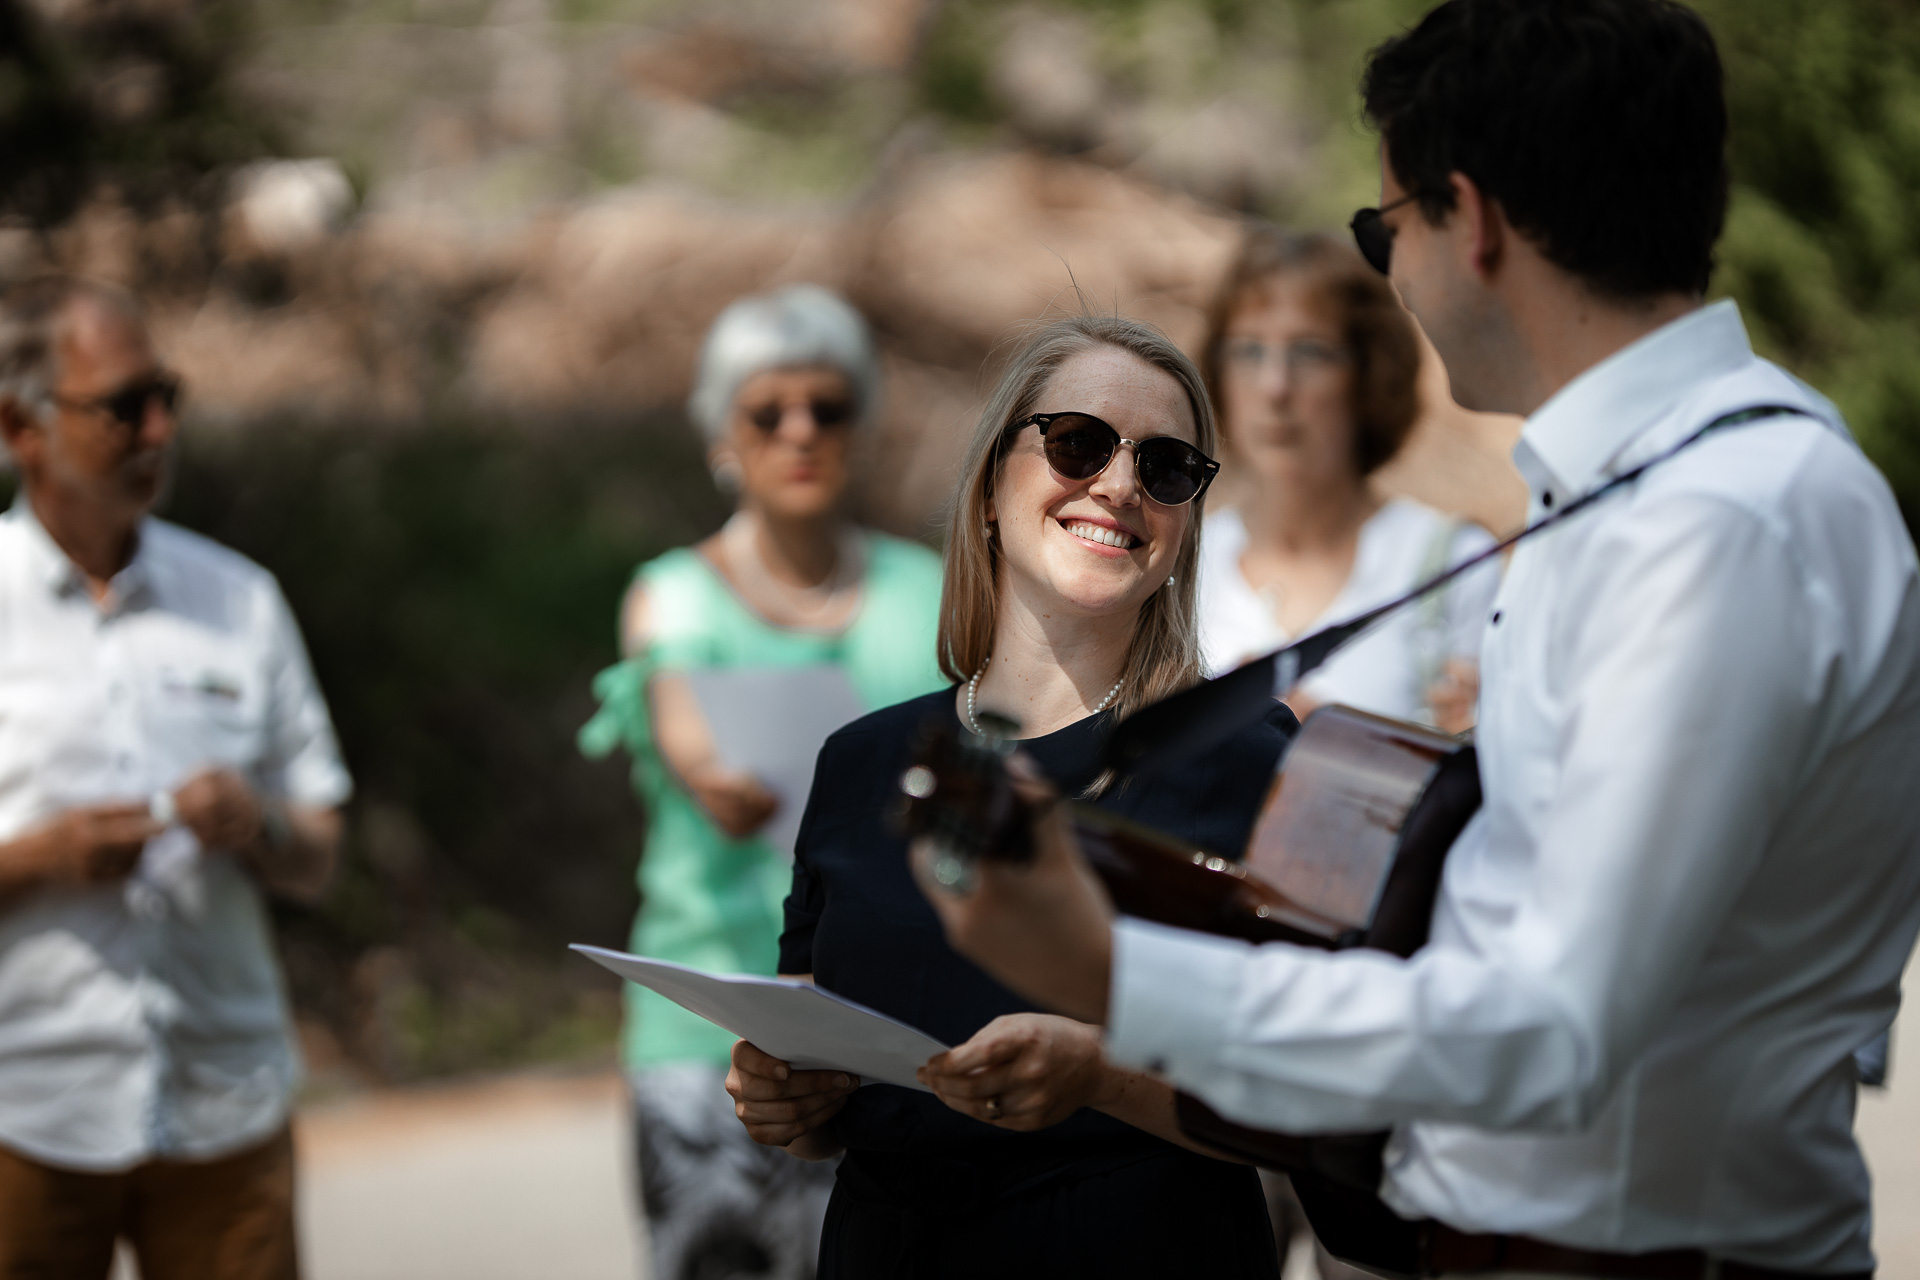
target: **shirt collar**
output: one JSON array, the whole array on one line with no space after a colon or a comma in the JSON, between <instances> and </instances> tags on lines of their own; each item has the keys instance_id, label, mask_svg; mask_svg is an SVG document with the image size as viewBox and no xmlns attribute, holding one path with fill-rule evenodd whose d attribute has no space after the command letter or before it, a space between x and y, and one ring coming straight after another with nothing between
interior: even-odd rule
<instances>
[{"instance_id":1,"label":"shirt collar","mask_svg":"<svg viewBox=\"0 0 1920 1280\"><path fill-rule=\"evenodd\" d=\"M1514 449L1514 461L1537 494L1558 489L1570 496L1590 490L1626 448L1680 406L1687 394L1714 378L1733 371L1755 358L1735 302L1722 300L1689 313L1644 336L1577 376L1530 416Z\"/></svg>"},{"instance_id":2,"label":"shirt collar","mask_svg":"<svg viewBox=\"0 0 1920 1280\"><path fill-rule=\"evenodd\" d=\"M19 527L31 570L55 596L86 592L86 577L46 531L35 515L23 488L3 516ZM147 520L143 519L139 530L134 557L111 581L108 608L125 608L140 599L155 588L155 566Z\"/></svg>"}]
</instances>

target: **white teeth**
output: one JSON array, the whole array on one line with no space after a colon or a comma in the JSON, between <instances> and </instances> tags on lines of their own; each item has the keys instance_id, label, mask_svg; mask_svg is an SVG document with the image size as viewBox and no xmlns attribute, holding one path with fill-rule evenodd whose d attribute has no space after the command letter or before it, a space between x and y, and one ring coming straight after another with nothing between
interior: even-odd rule
<instances>
[{"instance_id":1,"label":"white teeth","mask_svg":"<svg viewBox=\"0 0 1920 1280\"><path fill-rule=\"evenodd\" d=\"M1137 540L1127 533L1088 522L1077 521L1065 524L1067 531L1081 538L1122 549L1130 549L1137 544Z\"/></svg>"}]
</instances>

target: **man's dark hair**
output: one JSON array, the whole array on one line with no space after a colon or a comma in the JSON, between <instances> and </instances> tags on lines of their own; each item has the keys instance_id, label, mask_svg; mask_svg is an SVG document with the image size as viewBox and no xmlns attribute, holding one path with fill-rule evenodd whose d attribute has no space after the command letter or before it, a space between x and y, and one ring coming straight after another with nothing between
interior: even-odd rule
<instances>
[{"instance_id":1,"label":"man's dark hair","mask_svg":"<svg viewBox=\"0 0 1920 1280\"><path fill-rule=\"evenodd\" d=\"M1446 0L1411 30L1382 44L1372 52L1361 87L1367 118L1381 133L1394 176L1432 222L1440 222L1455 205L1449 174L1459 171L1500 204L1509 222L1554 262L1605 295L1628 299L1668 292L1704 293L1727 207L1726 116L1720 57L1701 17L1673 0Z\"/></svg>"}]
</instances>

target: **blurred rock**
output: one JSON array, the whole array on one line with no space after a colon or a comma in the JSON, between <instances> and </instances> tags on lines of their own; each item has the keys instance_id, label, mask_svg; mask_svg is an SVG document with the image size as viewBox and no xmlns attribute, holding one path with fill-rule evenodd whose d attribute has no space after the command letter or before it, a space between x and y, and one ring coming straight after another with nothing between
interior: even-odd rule
<instances>
[{"instance_id":1,"label":"blurred rock","mask_svg":"<svg viewBox=\"0 0 1920 1280\"><path fill-rule=\"evenodd\" d=\"M233 180L233 215L239 231L249 246L275 253L288 253L307 248L340 228L354 207L352 184L336 161L321 159L265 161L242 170Z\"/></svg>"},{"instance_id":2,"label":"blurred rock","mask_svg":"<svg viewBox=\"0 0 1920 1280\"><path fill-rule=\"evenodd\" d=\"M1152 321L1189 349L1200 340L1205 300L1236 246L1236 222L1185 198L1091 164L1023 152L937 159L924 163L855 218L852 293L913 355L969 372L1025 320L1079 310L1119 312Z\"/></svg>"},{"instance_id":3,"label":"blurred rock","mask_svg":"<svg viewBox=\"0 0 1920 1280\"><path fill-rule=\"evenodd\" d=\"M30 227L22 224L0 223L0 283L22 279L43 268L45 262L40 239Z\"/></svg>"},{"instance_id":4,"label":"blurred rock","mask_svg":"<svg viewBox=\"0 0 1920 1280\"><path fill-rule=\"evenodd\" d=\"M1013 14L992 67L992 87L1011 110L1015 122L1035 138L1073 151L1094 146L1105 134L1109 93L1095 65L1092 30L1084 15L1024 9Z\"/></svg>"},{"instance_id":5,"label":"blurred rock","mask_svg":"<svg viewBox=\"0 0 1920 1280\"><path fill-rule=\"evenodd\" d=\"M1011 8L986 30L989 78L1025 143L956 145L933 123L876 125L883 146L863 187L841 196L730 198L742 166L780 164L807 131L787 137L765 115L802 101L825 103L860 75L882 88L843 101L897 121L903 99L883 87L910 61L934 10L927 0L724 0L580 38L543 0L490 0L483 20L463 28L412 26L382 43L342 45L384 93L398 167L372 183L363 205L338 162L314 158L250 165L232 178L224 211L176 200L138 218L109 190L47 237L0 231L0 276L15 277L44 263L130 284L152 298L159 338L190 380L198 415L235 424L274 413L409 421L444 408L508 413L531 424L568 414L650 412L684 403L697 346L715 313L739 295L803 279L843 290L874 322L890 383L862 472L862 507L882 525L919 533L937 516L997 360L1034 320L1079 311L1122 313L1154 322L1191 351L1201 339L1205 302L1238 242L1234 209L1305 178L1308 130L1287 116L1285 75L1203 93L1211 69L1230 66L1220 26L1202 14L1152 7L1126 76L1112 67L1112 31L1081 11ZM1443 390L1388 483L1499 526L1518 508L1502 427L1457 412ZM594 190L569 148L594 121L605 147L643 155L647 177Z\"/></svg>"},{"instance_id":6,"label":"blurred rock","mask_svg":"<svg viewBox=\"0 0 1920 1280\"><path fill-rule=\"evenodd\" d=\"M685 396L697 345L714 315L731 299L779 280L812 279L834 284L832 224L731 206L680 189L639 189L605 198L560 219L524 274L484 309L477 323L468 368L472 396L530 411L568 407L677 404Z\"/></svg>"},{"instance_id":7,"label":"blurred rock","mask_svg":"<svg viewBox=\"0 0 1920 1280\"><path fill-rule=\"evenodd\" d=\"M1079 311L1126 313L1158 325L1191 351L1200 342L1207 296L1238 242L1236 219L1144 179L1094 164L1031 151L906 156L864 200L834 208L767 207L656 181L514 219L481 219L454 203L388 202L339 230L339 171L304 161L251 173L236 204L251 242L277 249L227 261L211 290L159 290L154 321L169 355L189 377L199 414L232 423L289 409L310 417L412 419L447 404L506 411L530 423L578 412L648 412L684 402L698 344L715 313L737 296L791 281L815 281L844 291L871 318L883 350L888 386L862 474L862 507L883 526L921 534L937 516L998 359L1032 321ZM1502 528L1518 516L1521 489L1505 457L1511 427L1457 410L1436 373L1428 397L1436 407L1383 483ZM136 284L195 243L191 216L180 210L142 225L116 205L100 204L54 239L62 264Z\"/></svg>"},{"instance_id":8,"label":"blurred rock","mask_svg":"<svg viewBox=\"0 0 1920 1280\"><path fill-rule=\"evenodd\" d=\"M493 17L490 30L496 61L488 111L493 125L501 136L516 142L550 142L561 137L567 125L566 93L569 69L565 59L549 38L547 7L543 0L502 0Z\"/></svg>"},{"instance_id":9,"label":"blurred rock","mask_svg":"<svg viewBox=\"0 0 1920 1280\"><path fill-rule=\"evenodd\" d=\"M114 191L104 191L83 207L70 221L48 234L54 262L98 279L129 285L138 283L141 272L143 226Z\"/></svg>"}]
</instances>

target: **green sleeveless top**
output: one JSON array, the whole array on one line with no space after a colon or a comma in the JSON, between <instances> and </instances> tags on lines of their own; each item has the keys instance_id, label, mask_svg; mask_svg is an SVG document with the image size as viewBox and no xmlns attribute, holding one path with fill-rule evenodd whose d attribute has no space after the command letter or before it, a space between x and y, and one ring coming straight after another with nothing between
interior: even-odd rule
<instances>
[{"instance_id":1,"label":"green sleeveless top","mask_svg":"<svg viewBox=\"0 0 1920 1280\"><path fill-rule=\"evenodd\" d=\"M653 638L646 650L600 673L593 684L601 708L579 733L580 750L596 759L623 747L633 759L632 780L648 814L644 850L637 874L643 901L629 943L635 953L719 972L774 974L792 865L760 837L735 840L720 831L672 776L653 745L645 686L657 672L709 668L839 664L870 711L941 688L934 646L943 571L938 556L920 545L875 533L866 533L867 567L859 613L843 631L828 633L776 628L750 610L704 558L690 548L675 549L640 567L635 578L645 586ZM650 991L628 983L624 1059L633 1067L687 1062L727 1064L735 1037Z\"/></svg>"}]
</instances>

